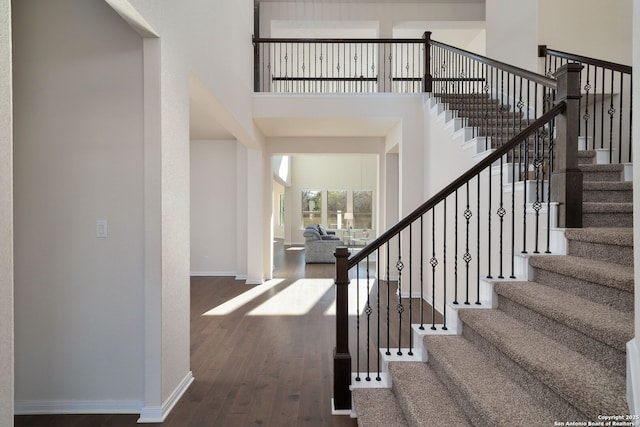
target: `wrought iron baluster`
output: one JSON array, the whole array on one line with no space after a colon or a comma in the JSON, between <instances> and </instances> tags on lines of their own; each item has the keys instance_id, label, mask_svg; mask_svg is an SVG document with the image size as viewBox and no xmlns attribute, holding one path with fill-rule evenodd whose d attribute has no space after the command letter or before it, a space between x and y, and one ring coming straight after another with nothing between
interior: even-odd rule
<instances>
[{"instance_id":1,"label":"wrought iron baluster","mask_svg":"<svg viewBox=\"0 0 640 427\"><path fill-rule=\"evenodd\" d=\"M594 82L593 89L594 87L593 102L593 108L594 110L592 142L592 149L596 150L596 143L597 131L596 120L597 116L596 101L597 83L598 67L594 66Z\"/></svg>"},{"instance_id":2,"label":"wrought iron baluster","mask_svg":"<svg viewBox=\"0 0 640 427\"><path fill-rule=\"evenodd\" d=\"M386 355L391 355L390 348L390 244L387 240L386 247L386 256L387 260L386 265L386 273L387 295L386 313L387 337L387 346Z\"/></svg>"},{"instance_id":3,"label":"wrought iron baluster","mask_svg":"<svg viewBox=\"0 0 640 427\"><path fill-rule=\"evenodd\" d=\"M361 314L359 306L360 296L359 298L360 286L360 282L359 265L356 265L356 305L357 303L356 310L356 374L355 381L361 381L360 374L360 336L360 316ZM368 349L368 341L367 343L367 351Z\"/></svg>"},{"instance_id":4,"label":"wrought iron baluster","mask_svg":"<svg viewBox=\"0 0 640 427\"><path fill-rule=\"evenodd\" d=\"M591 88L590 81L590 66L591 65L587 64L586 69L586 82L584 87L585 93L585 112L583 116L585 127L584 135L585 141L585 149L589 149L588 144L588 126L590 117L589 106L589 97ZM594 94L594 106L595 104L595 92Z\"/></svg>"},{"instance_id":5,"label":"wrought iron baluster","mask_svg":"<svg viewBox=\"0 0 640 427\"><path fill-rule=\"evenodd\" d=\"M612 163L613 153L612 155L613 145L613 133L614 123L613 119L615 115L616 110L613 104L614 87L614 83L615 75L613 70L611 70L610 101L610 106L608 112L610 118L609 139L609 163Z\"/></svg>"},{"instance_id":6,"label":"wrought iron baluster","mask_svg":"<svg viewBox=\"0 0 640 427\"><path fill-rule=\"evenodd\" d=\"M632 135L633 107L633 95L629 95L629 135L628 142L629 140L628 149L628 162L632 162ZM629 84L630 86L630 94L633 94L633 79L631 75Z\"/></svg>"},{"instance_id":7,"label":"wrought iron baluster","mask_svg":"<svg viewBox=\"0 0 640 427\"><path fill-rule=\"evenodd\" d=\"M442 330L447 330L447 321L446 323L447 315L447 276L446 259L447 250L446 252L447 242L447 198L444 199L443 216L443 251L442 255L443 267L442 266L443 272L443 323ZM433 299L435 306L435 295Z\"/></svg>"},{"instance_id":8,"label":"wrought iron baluster","mask_svg":"<svg viewBox=\"0 0 640 427\"><path fill-rule=\"evenodd\" d=\"M521 153L521 149L516 151L515 147L512 151L513 160L512 161L512 165L511 184L512 188L511 195L511 273L510 278L514 279L515 278L515 208L515 194L516 172L516 153L519 152ZM522 169L521 165L522 163L522 159L520 156L518 159L518 165L517 174L519 175ZM521 147L523 143L519 143L519 147Z\"/></svg>"},{"instance_id":9,"label":"wrought iron baluster","mask_svg":"<svg viewBox=\"0 0 640 427\"><path fill-rule=\"evenodd\" d=\"M601 101L601 111L600 140L600 148L604 148L604 120L605 102L604 97L605 91L606 69L602 68L602 79L601 94L602 92Z\"/></svg>"},{"instance_id":10,"label":"wrought iron baluster","mask_svg":"<svg viewBox=\"0 0 640 427\"><path fill-rule=\"evenodd\" d=\"M480 194L481 194L480 190L481 184L480 173L478 173L477 177L477 213L478 211L477 220L477 240L476 244L477 248L477 257L476 261L477 269L477 298L475 304L480 305L479 297L480 299L480 282L481 278L480 269L480 258L481 240L480 236L481 232L480 215L481 209ZM489 169L489 175L490 173L490 167Z\"/></svg>"},{"instance_id":11,"label":"wrought iron baluster","mask_svg":"<svg viewBox=\"0 0 640 427\"><path fill-rule=\"evenodd\" d=\"M506 211L504 208L504 203L503 196L504 192L502 188L503 166L503 156L500 159L500 182L499 186L500 190L500 196L499 207L497 212L500 222L499 252L499 273L498 278L504 278L503 273L503 236L504 216L506 215ZM488 237L491 239L491 236Z\"/></svg>"},{"instance_id":12,"label":"wrought iron baluster","mask_svg":"<svg viewBox=\"0 0 640 427\"><path fill-rule=\"evenodd\" d=\"M549 254L551 253L550 246L551 238L550 234L551 224L551 199L552 177L553 166L554 146L554 138L555 118L549 122L550 130L549 134L548 157L547 192L547 245L545 253Z\"/></svg>"},{"instance_id":13,"label":"wrought iron baluster","mask_svg":"<svg viewBox=\"0 0 640 427\"><path fill-rule=\"evenodd\" d=\"M396 354L400 356L403 354L401 350L402 334L402 317L404 309L402 302L402 272L404 265L402 258L401 233L398 233L398 248L399 252L398 256L398 260L396 264L396 268L398 272L397 299L398 325L398 349Z\"/></svg>"},{"instance_id":14,"label":"wrought iron baluster","mask_svg":"<svg viewBox=\"0 0 640 427\"><path fill-rule=\"evenodd\" d=\"M412 252L413 246L412 242L413 230L412 232L413 224L412 222L409 226L409 318L408 322L409 328L409 344L408 355L411 356L413 355L413 335L411 332L411 323L413 318L412 314L413 298L413 289L412 285L413 283L412 279L413 277L412 273L413 267L413 256Z\"/></svg>"},{"instance_id":15,"label":"wrought iron baluster","mask_svg":"<svg viewBox=\"0 0 640 427\"><path fill-rule=\"evenodd\" d=\"M523 236L522 249L521 253L525 254L528 253L526 249L527 247L527 189L527 183L529 176L529 150L530 148L529 137L526 137L524 144L524 163L523 172L524 176L522 182L523 180Z\"/></svg>"},{"instance_id":16,"label":"wrought iron baluster","mask_svg":"<svg viewBox=\"0 0 640 427\"><path fill-rule=\"evenodd\" d=\"M540 212L542 205L540 198L540 188L542 184L542 180L540 171L544 165L541 152L544 152L544 128L538 130L535 135L534 140L535 153L534 160L534 178L536 195L536 199L532 206L535 213L535 221L534 254L539 254L539 222Z\"/></svg>"},{"instance_id":17,"label":"wrought iron baluster","mask_svg":"<svg viewBox=\"0 0 640 427\"><path fill-rule=\"evenodd\" d=\"M420 324L419 329L424 331L424 311L422 301L424 301L424 221L423 219L424 215L421 215L420 218Z\"/></svg>"},{"instance_id":18,"label":"wrought iron baluster","mask_svg":"<svg viewBox=\"0 0 640 427\"><path fill-rule=\"evenodd\" d=\"M466 264L466 298L464 304L468 305L470 304L469 299L469 264L472 259L469 249L469 234L470 220L472 216L472 213L470 209L469 198L469 194L470 190L469 185L469 181L466 184L466 209L464 213L464 216L466 220L466 233L465 254L463 255L463 259Z\"/></svg>"},{"instance_id":19,"label":"wrought iron baluster","mask_svg":"<svg viewBox=\"0 0 640 427\"><path fill-rule=\"evenodd\" d=\"M622 145L623 123L623 114L624 84L624 76L622 72L620 72L620 89L619 94L620 92L619 113L619 123L618 128L619 140L618 149L619 153L618 158L618 163L622 163Z\"/></svg>"},{"instance_id":20,"label":"wrought iron baluster","mask_svg":"<svg viewBox=\"0 0 640 427\"><path fill-rule=\"evenodd\" d=\"M370 343L371 339L370 334L370 329L371 315L373 311L370 304L370 281L369 260L369 256L367 256L366 261L366 278L367 300L365 310L367 317L367 367L367 374L365 378L366 381L371 381L370 373L371 371L370 362Z\"/></svg>"},{"instance_id":21,"label":"wrought iron baluster","mask_svg":"<svg viewBox=\"0 0 640 427\"><path fill-rule=\"evenodd\" d=\"M436 296L435 292L436 274L436 267L438 263L436 256L435 247L435 219L436 217L435 206L432 210L432 228L431 232L432 236L432 256L430 260L430 264L432 268L432 324L431 329L436 331L435 322L435 306Z\"/></svg>"},{"instance_id":22,"label":"wrought iron baluster","mask_svg":"<svg viewBox=\"0 0 640 427\"><path fill-rule=\"evenodd\" d=\"M491 261L492 237L491 239L492 231L491 227L492 215L492 178L491 167L489 167L488 175L488 196L487 233L488 236L487 241L487 268L487 278L492 280L491 269ZM478 184L478 192L477 196L479 202L480 199L480 184ZM478 222L478 238L480 241L480 228ZM478 176L478 180L480 180L480 176Z\"/></svg>"},{"instance_id":23,"label":"wrought iron baluster","mask_svg":"<svg viewBox=\"0 0 640 427\"><path fill-rule=\"evenodd\" d=\"M377 343L381 343L381 326L380 322L381 316L380 291L381 282L380 279L380 267L381 263L380 254L380 247L376 251L377 260L376 267L377 276L376 274L377 302ZM376 380L381 381L380 373L381 371L381 352L377 350L377 373Z\"/></svg>"},{"instance_id":24,"label":"wrought iron baluster","mask_svg":"<svg viewBox=\"0 0 640 427\"><path fill-rule=\"evenodd\" d=\"M458 304L458 217L459 213L458 204L458 191L456 188L455 193L455 204L454 227L454 288L454 299L453 304Z\"/></svg>"}]
</instances>

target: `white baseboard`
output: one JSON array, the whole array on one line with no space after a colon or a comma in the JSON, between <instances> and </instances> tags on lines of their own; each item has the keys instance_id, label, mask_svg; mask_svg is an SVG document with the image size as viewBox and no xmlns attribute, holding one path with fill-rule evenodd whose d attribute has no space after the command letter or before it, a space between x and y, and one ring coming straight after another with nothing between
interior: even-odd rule
<instances>
[{"instance_id":1,"label":"white baseboard","mask_svg":"<svg viewBox=\"0 0 640 427\"><path fill-rule=\"evenodd\" d=\"M89 401L81 400L35 400L31 401L16 401L14 408L15 415L63 414L138 414L144 405L144 401L128 400L93 400Z\"/></svg>"},{"instance_id":2,"label":"white baseboard","mask_svg":"<svg viewBox=\"0 0 640 427\"><path fill-rule=\"evenodd\" d=\"M145 406L140 412L140 418L138 419L138 423L162 423L194 380L193 374L190 370L173 392L161 407Z\"/></svg>"},{"instance_id":3,"label":"white baseboard","mask_svg":"<svg viewBox=\"0 0 640 427\"><path fill-rule=\"evenodd\" d=\"M635 415L640 415L640 355L637 344L636 337L626 344L627 352L627 400L629 408L629 413Z\"/></svg>"},{"instance_id":4,"label":"white baseboard","mask_svg":"<svg viewBox=\"0 0 640 427\"><path fill-rule=\"evenodd\" d=\"M190 275L193 276L204 277L208 276L215 277L225 277L227 276L232 277L236 276L236 272L214 271L191 271Z\"/></svg>"}]
</instances>

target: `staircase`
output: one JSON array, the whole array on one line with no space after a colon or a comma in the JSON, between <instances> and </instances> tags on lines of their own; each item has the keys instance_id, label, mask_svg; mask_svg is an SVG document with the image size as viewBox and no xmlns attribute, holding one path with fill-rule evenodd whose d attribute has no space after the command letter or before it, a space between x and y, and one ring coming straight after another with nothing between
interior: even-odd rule
<instances>
[{"instance_id":1,"label":"staircase","mask_svg":"<svg viewBox=\"0 0 640 427\"><path fill-rule=\"evenodd\" d=\"M532 255L527 257L530 273L527 281L492 280L495 308L470 308L455 305L462 330L460 335L431 334L422 337L427 362L387 362L390 389L359 388L352 391L359 426L509 426L520 425L553 426L555 422L598 422L598 415L622 415L628 413L625 374L625 344L633 338L633 269L632 190L630 182L624 182L624 165L594 165L595 152L585 151L580 154L584 182L583 229L567 229L564 233L567 243L567 255ZM520 116L509 112L510 125L492 139L492 144L499 143ZM460 115L468 113L464 121L474 120L478 108L458 106ZM500 122L500 110L495 103L493 123ZM492 135L497 127L492 130L482 131L478 135ZM447 99L451 106L456 100Z\"/></svg>"}]
</instances>

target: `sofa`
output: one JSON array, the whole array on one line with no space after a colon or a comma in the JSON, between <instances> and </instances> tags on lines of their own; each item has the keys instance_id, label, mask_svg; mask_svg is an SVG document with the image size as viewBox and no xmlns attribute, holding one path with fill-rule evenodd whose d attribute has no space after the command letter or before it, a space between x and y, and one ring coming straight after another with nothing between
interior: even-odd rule
<instances>
[{"instance_id":1,"label":"sofa","mask_svg":"<svg viewBox=\"0 0 640 427\"><path fill-rule=\"evenodd\" d=\"M304 230L303 235L305 238L305 263L335 263L335 258L334 253L337 246L344 246L344 242L332 232L328 231L319 225L310 225Z\"/></svg>"}]
</instances>

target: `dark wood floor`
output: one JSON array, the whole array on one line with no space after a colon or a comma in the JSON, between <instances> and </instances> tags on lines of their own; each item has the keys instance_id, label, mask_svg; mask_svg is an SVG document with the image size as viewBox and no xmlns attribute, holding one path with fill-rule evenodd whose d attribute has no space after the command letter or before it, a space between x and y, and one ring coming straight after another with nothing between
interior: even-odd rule
<instances>
[{"instance_id":1,"label":"dark wood floor","mask_svg":"<svg viewBox=\"0 0 640 427\"><path fill-rule=\"evenodd\" d=\"M356 426L356 421L346 416L331 416L332 376L332 351L335 345L335 318L332 314L334 265L319 264L305 265L303 251L275 243L274 282L252 287L228 277L193 277L191 281L191 366L195 380L163 424L150 425L167 427L202 426ZM15 427L124 427L137 425L138 415L58 415L54 416L15 416ZM233 303L257 290L266 291L238 304ZM399 335L394 321L390 339L395 343ZM375 344L370 352L374 369L377 352ZM361 316L361 340L365 335L365 318ZM374 329L377 321L375 312L370 319ZM408 333L403 333L403 346L408 344ZM395 287L389 293L395 296ZM354 355L353 370L357 362Z\"/></svg>"},{"instance_id":2,"label":"dark wood floor","mask_svg":"<svg viewBox=\"0 0 640 427\"><path fill-rule=\"evenodd\" d=\"M229 277L193 277L191 281L191 367L195 380L167 418L163 424L151 424L165 427L210 426L356 426L355 421L347 416L331 416L332 353L335 337L335 317L324 314L333 302L333 289L323 293L309 311L301 315L295 313L296 298L304 297L304 285L313 287L314 283L298 283L298 279L306 277L331 279L334 275L334 265L304 265L304 251L295 250L286 251L282 244L276 244L274 277L283 280L266 292L239 306L227 314L209 315L205 313L255 288ZM138 415L57 415L53 416L15 416L15 427L96 427L100 426L121 427L137 426ZM255 309L277 313L278 304L283 304L282 311L286 315L250 313Z\"/></svg>"}]
</instances>

